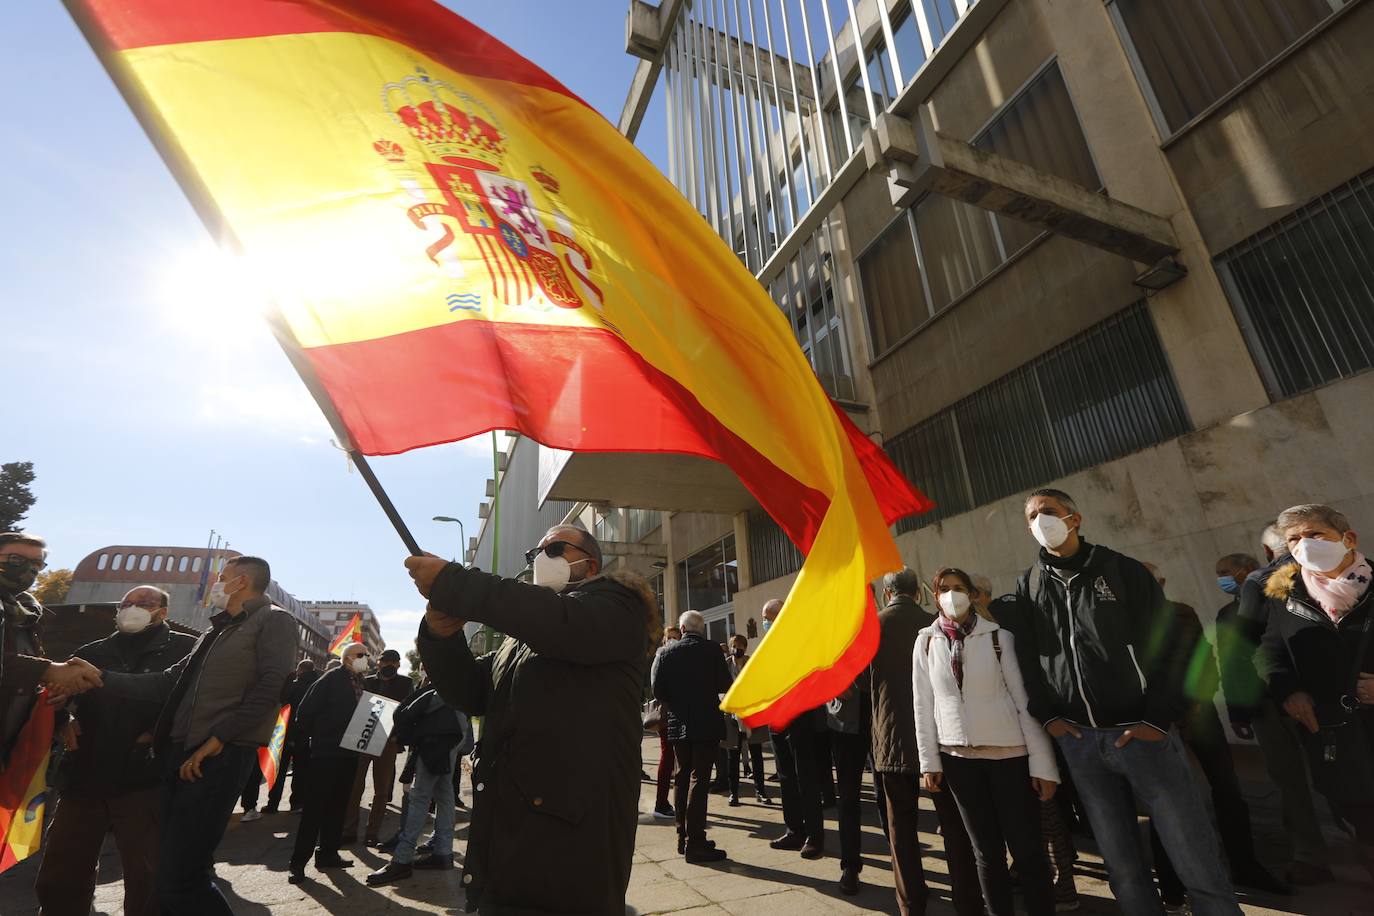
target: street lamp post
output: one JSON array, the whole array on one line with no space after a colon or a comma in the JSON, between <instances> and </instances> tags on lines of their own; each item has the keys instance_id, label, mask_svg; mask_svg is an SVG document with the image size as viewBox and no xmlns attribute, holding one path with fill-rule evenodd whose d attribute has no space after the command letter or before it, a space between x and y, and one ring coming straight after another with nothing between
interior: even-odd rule
<instances>
[{"instance_id":1,"label":"street lamp post","mask_svg":"<svg viewBox=\"0 0 1374 916\"><path fill-rule=\"evenodd\" d=\"M460 531L460 545L459 562L466 565L467 543L463 522L457 518L446 516L434 516L433 521L437 522L454 523L458 524Z\"/></svg>"}]
</instances>

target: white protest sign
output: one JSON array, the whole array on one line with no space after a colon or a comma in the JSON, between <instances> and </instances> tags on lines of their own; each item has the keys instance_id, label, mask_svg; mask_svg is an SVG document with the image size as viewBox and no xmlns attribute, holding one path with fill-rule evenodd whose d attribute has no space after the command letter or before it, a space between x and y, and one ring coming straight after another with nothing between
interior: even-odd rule
<instances>
[{"instance_id":1,"label":"white protest sign","mask_svg":"<svg viewBox=\"0 0 1374 916\"><path fill-rule=\"evenodd\" d=\"M341 741L342 748L375 757L380 755L392 731L394 714L399 705L398 701L364 691Z\"/></svg>"}]
</instances>

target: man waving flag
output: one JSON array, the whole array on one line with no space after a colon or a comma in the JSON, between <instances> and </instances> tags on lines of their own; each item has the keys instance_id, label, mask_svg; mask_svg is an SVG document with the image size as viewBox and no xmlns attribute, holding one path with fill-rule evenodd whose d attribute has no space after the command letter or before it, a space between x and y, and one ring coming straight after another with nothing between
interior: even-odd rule
<instances>
[{"instance_id":1,"label":"man waving flag","mask_svg":"<svg viewBox=\"0 0 1374 916\"><path fill-rule=\"evenodd\" d=\"M782 616L725 701L754 724L779 724L841 692L873 654L878 632L868 581L902 564L886 525L930 505L828 399L775 303L673 186L606 120L537 66L431 0L234 0L68 0L69 6L211 230L271 289L278 337L340 436L361 453L380 456L505 428L563 450L686 453L725 462L808 556Z\"/></svg>"}]
</instances>

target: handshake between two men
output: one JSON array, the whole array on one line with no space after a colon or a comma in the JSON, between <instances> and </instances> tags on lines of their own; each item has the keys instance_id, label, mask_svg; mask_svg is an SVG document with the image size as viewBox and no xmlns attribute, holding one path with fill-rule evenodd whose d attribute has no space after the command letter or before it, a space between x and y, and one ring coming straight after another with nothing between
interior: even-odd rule
<instances>
[{"instance_id":1,"label":"handshake between two men","mask_svg":"<svg viewBox=\"0 0 1374 916\"><path fill-rule=\"evenodd\" d=\"M65 662L53 662L49 664L38 681L47 688L50 702L57 703L71 697L103 686L100 670L83 659L74 657Z\"/></svg>"}]
</instances>

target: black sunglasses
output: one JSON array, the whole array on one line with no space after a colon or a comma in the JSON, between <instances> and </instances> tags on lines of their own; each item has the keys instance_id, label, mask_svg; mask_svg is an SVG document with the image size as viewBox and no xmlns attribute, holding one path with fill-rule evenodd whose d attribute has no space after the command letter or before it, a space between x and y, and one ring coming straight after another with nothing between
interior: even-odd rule
<instances>
[{"instance_id":1,"label":"black sunglasses","mask_svg":"<svg viewBox=\"0 0 1374 916\"><path fill-rule=\"evenodd\" d=\"M563 541L555 541L541 547L535 547L528 550L524 554L527 564L532 564L537 556L542 552L553 558L561 557L567 548L581 549L579 545Z\"/></svg>"},{"instance_id":2,"label":"black sunglasses","mask_svg":"<svg viewBox=\"0 0 1374 916\"><path fill-rule=\"evenodd\" d=\"M33 559L25 556L11 553L6 555L0 559L5 566L13 570L17 570L28 568L38 571L43 571L47 565L45 561Z\"/></svg>"}]
</instances>

